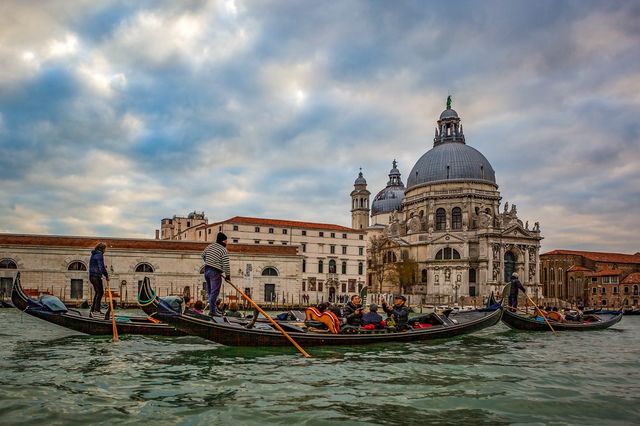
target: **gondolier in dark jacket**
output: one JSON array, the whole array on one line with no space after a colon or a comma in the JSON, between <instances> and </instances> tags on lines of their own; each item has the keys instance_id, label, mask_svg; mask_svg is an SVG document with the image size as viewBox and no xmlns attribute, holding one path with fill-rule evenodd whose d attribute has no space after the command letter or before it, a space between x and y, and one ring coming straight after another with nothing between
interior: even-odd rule
<instances>
[{"instance_id":1,"label":"gondolier in dark jacket","mask_svg":"<svg viewBox=\"0 0 640 426\"><path fill-rule=\"evenodd\" d=\"M94 289L94 294L89 316L101 315L101 301L104 294L104 290L102 280L102 276L104 276L108 286L109 279L108 272L104 263L104 253L106 250L106 244L101 242L96 245L95 250L92 250L89 265L89 279Z\"/></svg>"},{"instance_id":2,"label":"gondolier in dark jacket","mask_svg":"<svg viewBox=\"0 0 640 426\"><path fill-rule=\"evenodd\" d=\"M521 290L524 294L527 291L518 278L518 274L514 272L512 275L510 282L510 289L508 301L509 302L509 306L513 308L512 310L516 310L518 303L518 290Z\"/></svg>"},{"instance_id":3,"label":"gondolier in dark jacket","mask_svg":"<svg viewBox=\"0 0 640 426\"><path fill-rule=\"evenodd\" d=\"M397 330L404 330L408 328L408 324L409 309L406 303L406 297L402 295L396 295L394 298L394 305L389 307L384 299L382 302L382 308L388 315L394 319L396 326Z\"/></svg>"},{"instance_id":4,"label":"gondolier in dark jacket","mask_svg":"<svg viewBox=\"0 0 640 426\"><path fill-rule=\"evenodd\" d=\"M359 295L352 295L350 301L344 306L343 311L343 315L346 320L347 324L355 326L361 325L363 313L363 311L361 303L361 299Z\"/></svg>"},{"instance_id":5,"label":"gondolier in dark jacket","mask_svg":"<svg viewBox=\"0 0 640 426\"><path fill-rule=\"evenodd\" d=\"M228 252L226 248L227 242L227 237L224 233L219 232L216 238L216 242L211 244L206 247L202 254L202 258L205 264L205 270L204 272L208 296L210 315L223 314L220 312L216 312L216 301L222 285L223 273L226 280L230 280L230 266Z\"/></svg>"}]
</instances>

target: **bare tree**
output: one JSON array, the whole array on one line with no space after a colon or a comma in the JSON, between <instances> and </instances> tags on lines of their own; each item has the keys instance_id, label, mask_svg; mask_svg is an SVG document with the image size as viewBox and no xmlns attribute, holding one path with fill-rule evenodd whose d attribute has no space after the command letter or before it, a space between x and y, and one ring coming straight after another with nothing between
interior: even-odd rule
<instances>
[{"instance_id":1,"label":"bare tree","mask_svg":"<svg viewBox=\"0 0 640 426\"><path fill-rule=\"evenodd\" d=\"M385 255L385 246L389 243L389 239L384 235L379 235L370 237L370 248L368 251L369 256L368 265L370 271L377 282L377 287L372 288L372 291L381 293L383 284L392 267L391 263L386 262Z\"/></svg>"}]
</instances>

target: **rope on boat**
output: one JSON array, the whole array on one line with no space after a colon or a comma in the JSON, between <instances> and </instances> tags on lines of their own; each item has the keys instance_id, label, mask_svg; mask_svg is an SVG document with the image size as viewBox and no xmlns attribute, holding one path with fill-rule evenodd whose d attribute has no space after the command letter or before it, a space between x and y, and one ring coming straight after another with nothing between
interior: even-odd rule
<instances>
[{"instance_id":1,"label":"rope on boat","mask_svg":"<svg viewBox=\"0 0 640 426\"><path fill-rule=\"evenodd\" d=\"M155 291L152 288L151 293L151 297L149 300L145 301L140 300L139 296L138 298L138 301L139 305L143 307L149 305L155 301L156 297Z\"/></svg>"}]
</instances>

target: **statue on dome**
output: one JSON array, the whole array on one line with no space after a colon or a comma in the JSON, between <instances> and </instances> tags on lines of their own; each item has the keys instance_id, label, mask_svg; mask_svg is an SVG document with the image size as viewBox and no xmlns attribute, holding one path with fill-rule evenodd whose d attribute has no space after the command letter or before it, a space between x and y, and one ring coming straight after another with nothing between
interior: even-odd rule
<instances>
[{"instance_id":1,"label":"statue on dome","mask_svg":"<svg viewBox=\"0 0 640 426\"><path fill-rule=\"evenodd\" d=\"M447 109L451 109L452 100L451 95L448 95L447 99L446 106Z\"/></svg>"}]
</instances>

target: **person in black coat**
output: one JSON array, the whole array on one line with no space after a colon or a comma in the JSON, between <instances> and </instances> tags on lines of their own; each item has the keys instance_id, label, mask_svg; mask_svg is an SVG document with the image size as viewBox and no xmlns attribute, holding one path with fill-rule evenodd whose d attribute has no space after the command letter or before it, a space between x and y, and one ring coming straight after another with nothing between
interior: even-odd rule
<instances>
[{"instance_id":1,"label":"person in black coat","mask_svg":"<svg viewBox=\"0 0 640 426\"><path fill-rule=\"evenodd\" d=\"M95 250L92 250L89 265L89 279L94 289L94 295L91 306L89 316L98 316L102 314L101 309L101 301L104 294L104 289L102 281L103 275L109 285L109 277L107 269L104 262L104 253L106 250L106 243L101 242L96 245Z\"/></svg>"},{"instance_id":2,"label":"person in black coat","mask_svg":"<svg viewBox=\"0 0 640 426\"><path fill-rule=\"evenodd\" d=\"M508 301L509 302L509 306L513 308L512 310L516 310L518 303L518 290L520 290L524 293L526 293L526 289L518 279L518 274L514 272L512 275L510 282L510 289Z\"/></svg>"},{"instance_id":3,"label":"person in black coat","mask_svg":"<svg viewBox=\"0 0 640 426\"><path fill-rule=\"evenodd\" d=\"M388 314L388 316L393 318L395 322L397 330L404 330L408 328L408 324L409 309L406 303L406 297L402 295L396 295L394 298L394 305L389 307L383 299L382 306L383 310Z\"/></svg>"},{"instance_id":4,"label":"person in black coat","mask_svg":"<svg viewBox=\"0 0 640 426\"><path fill-rule=\"evenodd\" d=\"M361 299L359 295L353 295L350 301L344 306L343 311L343 315L346 320L347 324L355 326L359 326L362 322L363 311L361 303Z\"/></svg>"}]
</instances>

